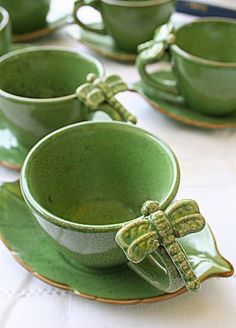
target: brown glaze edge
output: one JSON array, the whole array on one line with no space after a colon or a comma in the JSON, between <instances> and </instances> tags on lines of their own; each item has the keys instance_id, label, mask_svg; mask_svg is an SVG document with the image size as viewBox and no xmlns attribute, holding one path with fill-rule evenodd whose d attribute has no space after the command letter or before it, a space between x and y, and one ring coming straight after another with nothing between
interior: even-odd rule
<instances>
[{"instance_id":1,"label":"brown glaze edge","mask_svg":"<svg viewBox=\"0 0 236 328\"><path fill-rule=\"evenodd\" d=\"M41 29L28 33L21 34L15 35L12 36L12 41L15 42L22 42L29 41L42 37L46 36L66 26L70 24L70 22L67 22L65 18L65 21L61 22L59 22L54 26L50 26L50 24L46 27L42 29Z\"/></svg>"},{"instance_id":2,"label":"brown glaze edge","mask_svg":"<svg viewBox=\"0 0 236 328\"><path fill-rule=\"evenodd\" d=\"M80 36L77 38L72 35L68 32L67 31L68 36L78 41L99 55L101 55L114 60L124 62L134 62L136 59L137 55L135 54L117 54L114 52L105 51L101 50L97 47L92 45L88 42L83 40L82 41Z\"/></svg>"},{"instance_id":3,"label":"brown glaze edge","mask_svg":"<svg viewBox=\"0 0 236 328\"><path fill-rule=\"evenodd\" d=\"M0 239L6 247L17 262L24 268L38 278L44 282L50 285L64 290L69 291L83 298L100 302L112 304L120 304L124 305L131 304L142 304L158 302L166 301L182 294L187 292L186 286L177 291L173 293L168 294L164 294L160 296L140 299L122 300L110 299L97 297L93 295L85 294L73 289L68 285L57 282L49 279L33 270L19 257L16 254L11 248L11 247L4 237L0 235ZM218 249L214 235L212 233L217 253L222 258L229 264L230 270L226 272L219 274L204 275L199 278L201 282L202 282L212 277L231 277L234 273L234 269L231 263L221 255Z\"/></svg>"},{"instance_id":4,"label":"brown glaze edge","mask_svg":"<svg viewBox=\"0 0 236 328\"><path fill-rule=\"evenodd\" d=\"M135 92L141 94L148 103L150 103L153 108L163 114L172 119L187 125L189 125L197 127L213 129L236 128L236 122L234 123L212 123L196 121L176 115L177 114L170 113L167 111L162 107L158 105L153 101L148 98L141 90L131 89L130 90L130 91Z\"/></svg>"},{"instance_id":5,"label":"brown glaze edge","mask_svg":"<svg viewBox=\"0 0 236 328\"><path fill-rule=\"evenodd\" d=\"M2 161L1 163L0 161L0 166L5 167L5 168L20 172L22 165L16 165L8 163L9 162Z\"/></svg>"}]
</instances>

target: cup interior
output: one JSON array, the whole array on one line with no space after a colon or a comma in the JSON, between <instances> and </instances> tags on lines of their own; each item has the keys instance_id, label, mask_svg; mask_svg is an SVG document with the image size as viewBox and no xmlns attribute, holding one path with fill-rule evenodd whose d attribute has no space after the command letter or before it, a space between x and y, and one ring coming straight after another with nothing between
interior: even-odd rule
<instances>
[{"instance_id":1,"label":"cup interior","mask_svg":"<svg viewBox=\"0 0 236 328\"><path fill-rule=\"evenodd\" d=\"M26 48L22 50L15 51L5 56L0 62L0 87L3 91L13 95L28 98L33 98L42 99L62 97L74 94L78 86L86 82L86 76L90 73L94 73L100 76L101 74L101 67L96 60L76 52L63 49L53 48L50 49L41 47L39 48L35 47L33 48Z\"/></svg>"},{"instance_id":2,"label":"cup interior","mask_svg":"<svg viewBox=\"0 0 236 328\"><path fill-rule=\"evenodd\" d=\"M208 60L220 62L231 63L236 63L236 22L231 21L215 20L200 20L195 22L188 24L180 28L176 33L176 45L183 50L188 53L197 57Z\"/></svg>"},{"instance_id":3,"label":"cup interior","mask_svg":"<svg viewBox=\"0 0 236 328\"><path fill-rule=\"evenodd\" d=\"M143 203L149 199L157 200L166 205L172 200L178 188L179 180L178 164L171 150L157 138L147 132L124 123L104 122L91 122L80 124L75 124L57 131L44 139L35 146L26 159L22 173L22 188L24 196L33 207L48 217L52 216L84 225L109 225L131 220L140 215L140 210Z\"/></svg>"}]
</instances>

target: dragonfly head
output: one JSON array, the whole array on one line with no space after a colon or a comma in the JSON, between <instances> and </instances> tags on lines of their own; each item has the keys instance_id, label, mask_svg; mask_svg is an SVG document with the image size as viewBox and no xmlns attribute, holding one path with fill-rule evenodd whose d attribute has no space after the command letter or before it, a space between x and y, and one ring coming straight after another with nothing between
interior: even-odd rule
<instances>
[{"instance_id":1,"label":"dragonfly head","mask_svg":"<svg viewBox=\"0 0 236 328\"><path fill-rule=\"evenodd\" d=\"M160 210L159 203L157 201L153 201L150 200L146 201L143 205L141 209L141 213L145 216L147 216L159 210Z\"/></svg>"}]
</instances>

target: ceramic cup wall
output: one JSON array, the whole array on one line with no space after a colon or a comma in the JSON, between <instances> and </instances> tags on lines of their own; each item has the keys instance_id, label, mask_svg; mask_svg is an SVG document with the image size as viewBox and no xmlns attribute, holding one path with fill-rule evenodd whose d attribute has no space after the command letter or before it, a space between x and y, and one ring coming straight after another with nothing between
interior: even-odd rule
<instances>
[{"instance_id":1,"label":"ceramic cup wall","mask_svg":"<svg viewBox=\"0 0 236 328\"><path fill-rule=\"evenodd\" d=\"M136 53L137 45L152 38L154 32L157 27L167 22L175 7L175 0L145 0L141 1L103 0L99 1L97 0L80 0L75 2L74 15L75 22L79 24L82 28L91 32L102 34L107 34L111 36L117 48L130 52ZM78 10L84 6L91 6L100 12L102 17L102 26L98 26L98 24L85 25L77 16Z\"/></svg>"},{"instance_id":2,"label":"ceramic cup wall","mask_svg":"<svg viewBox=\"0 0 236 328\"><path fill-rule=\"evenodd\" d=\"M166 26L160 29L155 36L153 44L144 46L137 60L137 65L142 79L150 85L158 90L166 91L166 99L174 102L181 103L185 102L194 110L212 116L223 116L236 111L236 23L234 20L224 20L223 19L202 19L182 26L177 31L173 31L170 27ZM156 63L162 60L167 50L170 50L171 58L173 65L173 71L177 80L177 85L175 82L162 79L156 75L150 74L147 69L149 64Z\"/></svg>"},{"instance_id":3,"label":"ceramic cup wall","mask_svg":"<svg viewBox=\"0 0 236 328\"><path fill-rule=\"evenodd\" d=\"M4 8L0 7L0 55L2 55L10 50L11 36L11 30L9 18L9 14L8 13Z\"/></svg>"},{"instance_id":4,"label":"ceramic cup wall","mask_svg":"<svg viewBox=\"0 0 236 328\"><path fill-rule=\"evenodd\" d=\"M50 0L34 0L36 1L28 0L0 0L0 5L7 9L9 13L11 19L13 32L15 34L21 34L31 32L42 28L46 26L46 18L49 10L50 4Z\"/></svg>"},{"instance_id":5,"label":"ceramic cup wall","mask_svg":"<svg viewBox=\"0 0 236 328\"><path fill-rule=\"evenodd\" d=\"M31 150L26 159L21 173L21 189L27 204L43 229L57 242L58 247L63 247L67 253L67 260L79 266L95 269L112 269L128 261L115 241L115 235L125 222L130 221L140 215L140 209L145 199L157 199L164 208L172 201L178 189L179 183L179 169L177 161L174 155L167 145L151 134L134 126L123 123L111 122L87 122L69 126L54 132L43 139ZM148 270L147 265L142 271Z\"/></svg>"},{"instance_id":6,"label":"ceramic cup wall","mask_svg":"<svg viewBox=\"0 0 236 328\"><path fill-rule=\"evenodd\" d=\"M0 108L3 118L8 126L16 136L25 146L30 147L44 136L60 127L76 122L90 119L92 116L84 105L79 101L75 92L78 86L86 82L86 78L89 73L93 73L98 76L102 76L104 72L102 65L95 59L91 57L83 55L75 51L58 47L32 47L15 51L3 56L0 60L0 73L1 77L0 86Z\"/></svg>"}]
</instances>

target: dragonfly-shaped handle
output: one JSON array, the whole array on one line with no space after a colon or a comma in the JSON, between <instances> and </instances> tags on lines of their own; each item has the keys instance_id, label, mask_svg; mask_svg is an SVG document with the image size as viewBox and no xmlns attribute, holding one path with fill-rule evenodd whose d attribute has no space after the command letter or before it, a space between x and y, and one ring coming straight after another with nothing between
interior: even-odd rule
<instances>
[{"instance_id":1,"label":"dragonfly-shaped handle","mask_svg":"<svg viewBox=\"0 0 236 328\"><path fill-rule=\"evenodd\" d=\"M117 93L128 90L127 84L123 82L121 78L117 75L105 76L98 79L95 74L92 73L87 76L87 83L84 84L77 88L76 92L78 97L91 111L102 110L109 114L113 119L127 122L128 121L134 124L137 122L135 116L128 112L124 107L115 97Z\"/></svg>"},{"instance_id":2,"label":"dragonfly-shaped handle","mask_svg":"<svg viewBox=\"0 0 236 328\"><path fill-rule=\"evenodd\" d=\"M142 208L142 217L134 220L129 223L124 225L116 234L116 241L123 250L130 261L134 263L139 263L148 255L159 248L158 247L163 246L184 281L187 288L192 291L197 291L200 286L200 282L196 276L187 257L187 256L177 239L185 236L189 234L201 231L205 225L205 221L203 217L199 212L199 208L196 202L192 200L181 200L170 205L164 212L159 206L158 202L152 201L147 201Z\"/></svg>"}]
</instances>

